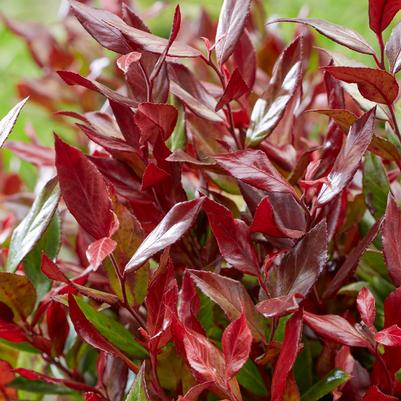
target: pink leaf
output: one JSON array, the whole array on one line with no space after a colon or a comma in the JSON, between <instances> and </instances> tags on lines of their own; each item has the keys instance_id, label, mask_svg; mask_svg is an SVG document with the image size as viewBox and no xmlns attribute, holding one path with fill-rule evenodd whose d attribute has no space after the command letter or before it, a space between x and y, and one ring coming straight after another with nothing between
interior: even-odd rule
<instances>
[{"instance_id":1,"label":"pink leaf","mask_svg":"<svg viewBox=\"0 0 401 401\"><path fill-rule=\"evenodd\" d=\"M117 245L116 241L115 241L108 237L104 237L90 244L87 249L86 254L87 257L93 270L97 270L97 268L101 265L105 258L109 256L115 249Z\"/></svg>"},{"instance_id":2,"label":"pink leaf","mask_svg":"<svg viewBox=\"0 0 401 401\"><path fill-rule=\"evenodd\" d=\"M375 299L371 292L370 292L368 288L364 287L359 293L357 299L357 307L361 318L368 327L374 327L374 325L376 314Z\"/></svg>"},{"instance_id":3,"label":"pink leaf","mask_svg":"<svg viewBox=\"0 0 401 401\"><path fill-rule=\"evenodd\" d=\"M401 329L400 327L396 325L392 325L392 326L386 328L380 331L375 335L375 339L377 342L386 346L394 347L398 347L401 346Z\"/></svg>"},{"instance_id":4,"label":"pink leaf","mask_svg":"<svg viewBox=\"0 0 401 401\"><path fill-rule=\"evenodd\" d=\"M271 298L264 300L260 302L256 305L256 309L267 318L278 317L284 316L294 312L299 309L299 305L296 299L296 295L287 295L279 297Z\"/></svg>"}]
</instances>

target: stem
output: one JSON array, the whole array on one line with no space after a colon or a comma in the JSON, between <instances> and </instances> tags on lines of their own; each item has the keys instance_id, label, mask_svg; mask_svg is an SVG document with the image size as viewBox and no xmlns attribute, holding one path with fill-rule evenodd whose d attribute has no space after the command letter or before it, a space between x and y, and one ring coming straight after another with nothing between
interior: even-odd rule
<instances>
[{"instance_id":1,"label":"stem","mask_svg":"<svg viewBox=\"0 0 401 401\"><path fill-rule=\"evenodd\" d=\"M169 398L168 398L160 384L157 373L157 357L155 353L151 351L151 368L152 382L156 392L163 401L169 401Z\"/></svg>"},{"instance_id":2,"label":"stem","mask_svg":"<svg viewBox=\"0 0 401 401\"><path fill-rule=\"evenodd\" d=\"M152 98L152 83L150 82L148 77L140 61L139 60L139 65L143 76L145 81L147 92L147 102L151 102Z\"/></svg>"},{"instance_id":3,"label":"stem","mask_svg":"<svg viewBox=\"0 0 401 401\"><path fill-rule=\"evenodd\" d=\"M376 35L379 43L380 49L380 60L379 67L384 70L385 70L384 53L384 49L385 47L383 39L382 33Z\"/></svg>"},{"instance_id":4,"label":"stem","mask_svg":"<svg viewBox=\"0 0 401 401\"><path fill-rule=\"evenodd\" d=\"M400 131L395 114L393 104L388 104L389 112L390 110L391 120L392 120L391 123L392 127L400 142L401 144L401 135Z\"/></svg>"}]
</instances>

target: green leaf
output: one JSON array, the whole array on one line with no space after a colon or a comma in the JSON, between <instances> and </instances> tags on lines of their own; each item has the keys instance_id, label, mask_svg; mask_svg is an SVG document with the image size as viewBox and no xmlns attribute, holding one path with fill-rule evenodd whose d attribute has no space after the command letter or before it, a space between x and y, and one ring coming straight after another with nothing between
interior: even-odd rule
<instances>
[{"instance_id":1,"label":"green leaf","mask_svg":"<svg viewBox=\"0 0 401 401\"><path fill-rule=\"evenodd\" d=\"M63 386L44 382L36 380L29 380L22 377L18 377L11 382L8 386L20 390L33 393L48 394L56 394L63 395L72 393L72 391L67 388Z\"/></svg>"},{"instance_id":2,"label":"green leaf","mask_svg":"<svg viewBox=\"0 0 401 401\"><path fill-rule=\"evenodd\" d=\"M240 385L246 389L253 394L259 396L267 396L267 390L262 377L257 367L254 362L250 358L248 360L237 374L237 379Z\"/></svg>"},{"instance_id":3,"label":"green leaf","mask_svg":"<svg viewBox=\"0 0 401 401\"><path fill-rule=\"evenodd\" d=\"M104 313L98 311L79 297L76 297L75 299L84 315L92 324L105 338L122 351L135 358L142 359L147 357L147 350L134 340L133 335L123 326L118 322Z\"/></svg>"},{"instance_id":4,"label":"green leaf","mask_svg":"<svg viewBox=\"0 0 401 401\"><path fill-rule=\"evenodd\" d=\"M49 225L57 208L60 197L60 190L56 178L53 178L45 185L35 200L30 210L14 231L10 243L8 260L7 261L6 270L10 272L15 271L18 266L26 256L36 245Z\"/></svg>"},{"instance_id":5,"label":"green leaf","mask_svg":"<svg viewBox=\"0 0 401 401\"><path fill-rule=\"evenodd\" d=\"M129 393L125 401L150 401L150 399L147 391L145 379L145 363L144 361L137 375Z\"/></svg>"},{"instance_id":6,"label":"green leaf","mask_svg":"<svg viewBox=\"0 0 401 401\"><path fill-rule=\"evenodd\" d=\"M307 391L301 396L301 401L317 401L327 394L334 390L339 386L346 382L351 377L346 373L339 369L334 369L325 376L325 377L316 383Z\"/></svg>"},{"instance_id":7,"label":"green leaf","mask_svg":"<svg viewBox=\"0 0 401 401\"><path fill-rule=\"evenodd\" d=\"M35 287L37 295L38 301L44 297L51 287L52 281L45 275L41 272L41 261L42 253L46 253L49 258L53 259L57 257L60 247L60 221L57 215L55 215L43 235L34 248L24 259L23 264L25 273Z\"/></svg>"},{"instance_id":8,"label":"green leaf","mask_svg":"<svg viewBox=\"0 0 401 401\"><path fill-rule=\"evenodd\" d=\"M377 219L383 216L385 212L387 203L387 198L390 188L386 173L380 158L371 153L367 153L364 164L363 181L363 191L366 204L373 216Z\"/></svg>"}]
</instances>

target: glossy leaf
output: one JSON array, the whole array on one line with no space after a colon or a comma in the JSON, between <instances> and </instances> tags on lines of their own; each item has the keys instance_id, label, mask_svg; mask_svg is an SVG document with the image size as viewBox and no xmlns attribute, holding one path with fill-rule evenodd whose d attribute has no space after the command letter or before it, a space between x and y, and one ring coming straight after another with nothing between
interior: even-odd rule
<instances>
[{"instance_id":1,"label":"glossy leaf","mask_svg":"<svg viewBox=\"0 0 401 401\"><path fill-rule=\"evenodd\" d=\"M326 395L334 391L338 387L342 385L348 381L350 377L347 373L339 369L335 369L330 371L327 375L316 383L301 396L301 401L317 401L321 399Z\"/></svg>"},{"instance_id":2,"label":"glossy leaf","mask_svg":"<svg viewBox=\"0 0 401 401\"><path fill-rule=\"evenodd\" d=\"M387 27L389 25L396 14L401 8L401 0L369 0L369 21L370 27L376 34L380 35Z\"/></svg>"},{"instance_id":3,"label":"glossy leaf","mask_svg":"<svg viewBox=\"0 0 401 401\"><path fill-rule=\"evenodd\" d=\"M56 166L62 194L64 200L70 212L81 226L91 235L96 239L100 239L109 236L115 223L114 216L111 210L111 203L104 178L94 165L77 149L65 143L56 136L55 144L56 154Z\"/></svg>"},{"instance_id":4,"label":"glossy leaf","mask_svg":"<svg viewBox=\"0 0 401 401\"><path fill-rule=\"evenodd\" d=\"M295 295L286 295L281 297L269 298L264 300L260 302L256 305L256 309L267 318L278 317L284 316L294 312L300 308Z\"/></svg>"},{"instance_id":5,"label":"glossy leaf","mask_svg":"<svg viewBox=\"0 0 401 401\"><path fill-rule=\"evenodd\" d=\"M60 195L60 189L56 178L52 178L43 188L38 196L35 200L29 212L14 231L11 240L8 259L6 267L8 271L15 271L18 266L27 255L34 247L48 227L58 206Z\"/></svg>"},{"instance_id":6,"label":"glossy leaf","mask_svg":"<svg viewBox=\"0 0 401 401\"><path fill-rule=\"evenodd\" d=\"M233 100L236 100L248 92L249 92L249 88L242 77L238 69L235 69L231 76L229 81L223 94L216 106L216 112L222 108Z\"/></svg>"},{"instance_id":7,"label":"glossy leaf","mask_svg":"<svg viewBox=\"0 0 401 401\"><path fill-rule=\"evenodd\" d=\"M328 176L328 184L323 185L318 196L318 204L323 205L329 202L341 193L341 192L352 179L358 167L362 157L366 151L373 137L373 133L375 114L375 108L361 117L353 124Z\"/></svg>"},{"instance_id":8,"label":"glossy leaf","mask_svg":"<svg viewBox=\"0 0 401 401\"><path fill-rule=\"evenodd\" d=\"M385 49L386 55L390 65L390 69L393 74L395 74L400 71L401 67L401 25L399 22L393 29L387 43L386 44Z\"/></svg>"},{"instance_id":9,"label":"glossy leaf","mask_svg":"<svg viewBox=\"0 0 401 401\"><path fill-rule=\"evenodd\" d=\"M86 252L86 255L91 266L95 271L99 267L106 257L107 257L116 249L117 243L110 238L106 237L98 240L90 244Z\"/></svg>"},{"instance_id":10,"label":"glossy leaf","mask_svg":"<svg viewBox=\"0 0 401 401\"><path fill-rule=\"evenodd\" d=\"M375 51L367 41L358 33L348 28L322 20L310 18L293 18L291 19L279 19L273 22L294 22L303 24L311 27L317 30L318 32L337 43L357 52L374 55Z\"/></svg>"},{"instance_id":11,"label":"glossy leaf","mask_svg":"<svg viewBox=\"0 0 401 401\"><path fill-rule=\"evenodd\" d=\"M238 373L249 357L252 341L252 335L247 325L245 313L242 313L240 317L229 324L225 330L222 337L222 345L226 369L225 375L227 380L229 380Z\"/></svg>"},{"instance_id":12,"label":"glossy leaf","mask_svg":"<svg viewBox=\"0 0 401 401\"><path fill-rule=\"evenodd\" d=\"M282 400L285 390L288 377L293 367L299 351L301 334L302 332L302 311L295 313L291 319L287 321L285 331L284 338L279 357L275 366L272 380L271 395L271 401L278 401Z\"/></svg>"},{"instance_id":13,"label":"glossy leaf","mask_svg":"<svg viewBox=\"0 0 401 401\"><path fill-rule=\"evenodd\" d=\"M198 214L204 199L202 198L194 200L178 203L170 210L159 224L145 239L136 251L128 263L125 268L125 272L129 272L135 270L155 254L160 251L179 240L192 225Z\"/></svg>"},{"instance_id":14,"label":"glossy leaf","mask_svg":"<svg viewBox=\"0 0 401 401\"><path fill-rule=\"evenodd\" d=\"M392 279L397 286L401 285L401 246L400 242L401 226L401 211L397 205L392 195L389 195L385 216L383 224L382 235L384 255L389 273Z\"/></svg>"},{"instance_id":15,"label":"glossy leaf","mask_svg":"<svg viewBox=\"0 0 401 401\"><path fill-rule=\"evenodd\" d=\"M144 361L139 371L136 376L131 388L127 396L126 401L150 401L150 398L148 394L148 391L145 379L145 363Z\"/></svg>"},{"instance_id":16,"label":"glossy leaf","mask_svg":"<svg viewBox=\"0 0 401 401\"><path fill-rule=\"evenodd\" d=\"M9 111L0 121L0 148L3 146L8 137L12 131L17 120L19 114L21 110L24 106L28 99L28 97L20 102Z\"/></svg>"},{"instance_id":17,"label":"glossy leaf","mask_svg":"<svg viewBox=\"0 0 401 401\"><path fill-rule=\"evenodd\" d=\"M377 342L386 346L393 347L397 347L401 346L401 328L396 325L392 325L392 326L386 328L382 330L375 334L375 339Z\"/></svg>"},{"instance_id":18,"label":"glossy leaf","mask_svg":"<svg viewBox=\"0 0 401 401\"><path fill-rule=\"evenodd\" d=\"M364 287L358 294L357 301L357 307L362 320L368 327L373 327L375 322L376 314L375 298L368 288Z\"/></svg>"},{"instance_id":19,"label":"glossy leaf","mask_svg":"<svg viewBox=\"0 0 401 401\"><path fill-rule=\"evenodd\" d=\"M396 401L397 399L396 397L389 395L384 394L377 386L371 386L361 400L362 401Z\"/></svg>"},{"instance_id":20,"label":"glossy leaf","mask_svg":"<svg viewBox=\"0 0 401 401\"><path fill-rule=\"evenodd\" d=\"M250 0L237 1L233 0L224 0L220 13L215 40L216 56L220 65L223 65L233 52L236 45L240 38L245 26L246 20L247 19L250 7Z\"/></svg>"}]
</instances>

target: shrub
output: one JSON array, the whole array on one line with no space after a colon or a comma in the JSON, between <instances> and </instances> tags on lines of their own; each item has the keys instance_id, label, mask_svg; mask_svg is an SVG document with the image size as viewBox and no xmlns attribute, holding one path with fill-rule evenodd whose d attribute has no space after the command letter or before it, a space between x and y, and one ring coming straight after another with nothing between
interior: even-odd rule
<instances>
[{"instance_id":1,"label":"shrub","mask_svg":"<svg viewBox=\"0 0 401 401\"><path fill-rule=\"evenodd\" d=\"M44 395L93 401L208 400L396 400L401 394L401 221L400 200L401 136L397 120L398 85L395 75L401 68L401 24L395 26L385 45L383 34L401 6L400 0L369 1L369 23L378 40L378 53L364 38L352 30L323 21L304 18L275 20L264 27L265 16L261 2L225 0L217 25L204 10L196 21L182 20L177 6L168 40L152 34L139 15L125 2L104 2L104 10L73 0L63 22L64 44L40 25L22 24L3 17L8 28L24 38L43 76L19 83L20 95L40 104L74 133L67 141L56 134L54 149L41 145L31 129L29 143L6 140L26 100L21 101L0 123L0 144L38 168L35 194L28 194L20 176L4 169L1 173L0 336L0 399L35 399ZM366 65L332 52L316 48L314 35L308 27L365 57ZM272 23L297 22L295 39L286 47Z\"/></svg>"}]
</instances>

